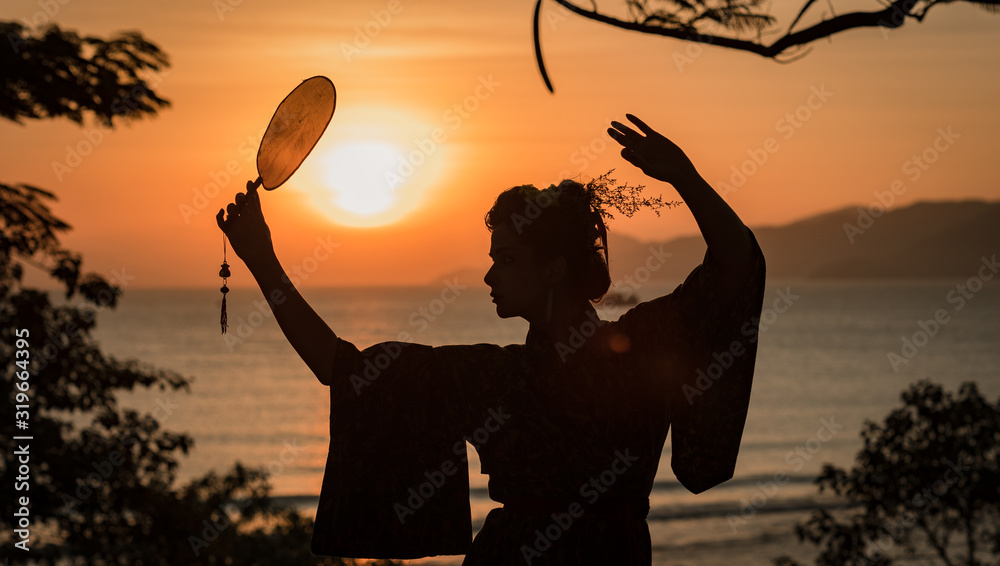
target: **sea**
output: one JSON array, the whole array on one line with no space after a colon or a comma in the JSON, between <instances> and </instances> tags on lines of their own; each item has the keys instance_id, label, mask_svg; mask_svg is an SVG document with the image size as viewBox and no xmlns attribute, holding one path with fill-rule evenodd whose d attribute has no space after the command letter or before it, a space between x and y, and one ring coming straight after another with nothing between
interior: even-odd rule
<instances>
[{"instance_id":1,"label":"sea","mask_svg":"<svg viewBox=\"0 0 1000 566\"><path fill-rule=\"evenodd\" d=\"M955 392L961 383L973 380L991 401L1000 397L1000 284L979 280L973 272L970 279L903 281L769 281L765 297L758 356L750 408L734 479L696 496L679 486L669 467L669 439L652 490L649 520L655 565L767 565L780 554L811 562L817 548L797 541L794 527L821 506L837 507L838 501L818 492L814 480L825 463L849 469L861 444L859 433L867 419L880 423L891 410L902 405L900 394L917 380L929 379ZM269 470L273 496L311 515L316 507L328 446L329 395L286 342L257 288L234 288L228 296L229 333L220 334L220 296L213 281L203 289L128 289L117 309L100 312L95 336L105 353L178 373L192 380L190 392L143 391L120 396L121 405L156 414L166 430L190 433L196 444L189 455L181 458L178 481L182 483L212 470L222 474L237 463ZM524 343L527 322L497 317L486 288L452 279L427 287L305 288L302 294L338 335L362 348L384 341L401 339L425 344ZM474 527L478 529L489 510L500 505L490 500L474 448L468 446ZM641 301L669 293L677 283L648 285L636 290ZM461 564L461 557L435 557L407 562L414 564ZM616 320L629 306L598 307L602 319Z\"/></svg>"}]
</instances>

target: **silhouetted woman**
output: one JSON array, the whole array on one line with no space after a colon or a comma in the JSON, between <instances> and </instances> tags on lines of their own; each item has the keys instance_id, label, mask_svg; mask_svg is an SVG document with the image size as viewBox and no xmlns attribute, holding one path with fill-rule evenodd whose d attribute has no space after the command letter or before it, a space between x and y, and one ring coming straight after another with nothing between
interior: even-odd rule
<instances>
[{"instance_id":1,"label":"silhouetted woman","mask_svg":"<svg viewBox=\"0 0 1000 566\"><path fill-rule=\"evenodd\" d=\"M748 405L764 279L764 259L750 231L698 172L680 148L629 114L638 131L614 121L609 134L623 146L622 156L649 176L674 186L696 219L708 247L704 260L673 293L635 306L613 323L599 320L592 303L610 288L604 225L592 189L571 181L540 191L527 185L502 192L487 215L493 265L485 276L500 318L522 317L531 323L524 345L461 345L434 347L400 342L379 343L362 351L334 334L288 281L275 255L256 191L237 195L220 225L256 279L287 339L322 383L329 386L331 398L330 444L312 547L315 553L335 556L408 558L444 554L466 554L467 565L651 564L651 543L646 519L651 489L668 430L672 425L672 469L683 485L696 494L732 477ZM490 513L473 542L465 440L477 447L492 499L504 505Z\"/></svg>"}]
</instances>

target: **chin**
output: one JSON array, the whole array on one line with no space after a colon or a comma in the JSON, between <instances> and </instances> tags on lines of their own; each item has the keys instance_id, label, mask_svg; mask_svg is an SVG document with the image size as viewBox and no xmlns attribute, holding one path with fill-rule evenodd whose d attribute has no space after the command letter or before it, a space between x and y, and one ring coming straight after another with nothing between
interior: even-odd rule
<instances>
[{"instance_id":1,"label":"chin","mask_svg":"<svg viewBox=\"0 0 1000 566\"><path fill-rule=\"evenodd\" d=\"M504 319L511 318L519 315L509 312L505 309L498 305L497 306L496 311L499 318Z\"/></svg>"},{"instance_id":2,"label":"chin","mask_svg":"<svg viewBox=\"0 0 1000 566\"><path fill-rule=\"evenodd\" d=\"M504 319L511 318L519 316L519 314L515 312L507 306L500 303L495 303L496 308L496 312L499 318Z\"/></svg>"}]
</instances>

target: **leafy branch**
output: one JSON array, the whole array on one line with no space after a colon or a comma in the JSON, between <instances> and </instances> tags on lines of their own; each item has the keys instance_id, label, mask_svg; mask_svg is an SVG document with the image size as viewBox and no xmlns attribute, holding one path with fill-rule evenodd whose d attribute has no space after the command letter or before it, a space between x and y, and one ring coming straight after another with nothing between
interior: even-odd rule
<instances>
[{"instance_id":1,"label":"leafy branch","mask_svg":"<svg viewBox=\"0 0 1000 566\"><path fill-rule=\"evenodd\" d=\"M809 43L852 29L871 27L894 29L902 26L908 18L921 22L932 7L965 1L994 14L1000 13L1000 0L895 0L882 4L882 9L871 11L856 11L829 17L824 13L820 21L797 31L795 27L814 5L816 0L806 0L796 17L783 33L779 27L777 19L766 11L763 0L624 0L625 15L619 16L600 10L594 0L588 9L568 0L554 0L557 4L582 17L622 29L698 43L704 43L752 53L781 62L790 62L807 54ZM541 0L537 0L534 11L534 41L537 66L548 89L554 91L545 68L540 41ZM768 43L764 42L764 36L781 33L780 37ZM830 3L830 14L835 11Z\"/></svg>"}]
</instances>

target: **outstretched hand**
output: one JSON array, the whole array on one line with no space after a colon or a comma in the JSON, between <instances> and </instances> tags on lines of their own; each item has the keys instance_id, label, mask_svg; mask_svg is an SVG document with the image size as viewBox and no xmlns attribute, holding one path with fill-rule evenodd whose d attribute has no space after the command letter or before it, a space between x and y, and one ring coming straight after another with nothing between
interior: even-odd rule
<instances>
[{"instance_id":1,"label":"outstretched hand","mask_svg":"<svg viewBox=\"0 0 1000 566\"><path fill-rule=\"evenodd\" d=\"M228 204L225 210L221 209L215 217L220 228L227 236L235 253L252 269L257 262L273 256L274 252L269 229L263 217L260 201L256 185L248 180L246 193L236 193L233 203ZM229 216L223 218L227 211Z\"/></svg>"},{"instance_id":2,"label":"outstretched hand","mask_svg":"<svg viewBox=\"0 0 1000 566\"><path fill-rule=\"evenodd\" d=\"M696 178L698 174L692 162L677 145L651 128L638 118L630 114L625 115L641 132L637 132L628 126L616 121L612 121L612 128L608 129L609 136L623 146L621 153L623 158L640 169L647 175L655 179L670 183L676 186L678 182Z\"/></svg>"}]
</instances>

